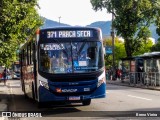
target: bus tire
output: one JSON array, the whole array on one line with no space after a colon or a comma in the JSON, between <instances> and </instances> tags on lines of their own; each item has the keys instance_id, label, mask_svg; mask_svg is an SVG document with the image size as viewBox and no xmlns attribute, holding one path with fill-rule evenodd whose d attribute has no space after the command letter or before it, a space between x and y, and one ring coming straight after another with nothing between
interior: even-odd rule
<instances>
[{"instance_id":1,"label":"bus tire","mask_svg":"<svg viewBox=\"0 0 160 120\"><path fill-rule=\"evenodd\" d=\"M82 104L85 106L92 104L91 103L91 99L88 99L83 101L82 100Z\"/></svg>"},{"instance_id":2,"label":"bus tire","mask_svg":"<svg viewBox=\"0 0 160 120\"><path fill-rule=\"evenodd\" d=\"M44 104L42 102L38 102L38 108L44 108Z\"/></svg>"},{"instance_id":3,"label":"bus tire","mask_svg":"<svg viewBox=\"0 0 160 120\"><path fill-rule=\"evenodd\" d=\"M24 95L25 99L28 99L29 98L26 94L25 92Z\"/></svg>"},{"instance_id":4,"label":"bus tire","mask_svg":"<svg viewBox=\"0 0 160 120\"><path fill-rule=\"evenodd\" d=\"M35 97L34 86L32 82L32 97L34 101L35 99Z\"/></svg>"},{"instance_id":5,"label":"bus tire","mask_svg":"<svg viewBox=\"0 0 160 120\"><path fill-rule=\"evenodd\" d=\"M28 99L29 98L26 93L25 86L23 85L24 92L23 90L24 94L25 99Z\"/></svg>"}]
</instances>

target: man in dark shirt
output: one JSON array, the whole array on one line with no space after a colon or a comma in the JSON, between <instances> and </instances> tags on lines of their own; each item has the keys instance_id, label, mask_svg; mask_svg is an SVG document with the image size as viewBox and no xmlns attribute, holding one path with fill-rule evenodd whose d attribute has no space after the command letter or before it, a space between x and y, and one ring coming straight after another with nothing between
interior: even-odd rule
<instances>
[{"instance_id":1,"label":"man in dark shirt","mask_svg":"<svg viewBox=\"0 0 160 120\"><path fill-rule=\"evenodd\" d=\"M5 85L6 85L7 77L7 69L5 68L3 72L4 84Z\"/></svg>"}]
</instances>

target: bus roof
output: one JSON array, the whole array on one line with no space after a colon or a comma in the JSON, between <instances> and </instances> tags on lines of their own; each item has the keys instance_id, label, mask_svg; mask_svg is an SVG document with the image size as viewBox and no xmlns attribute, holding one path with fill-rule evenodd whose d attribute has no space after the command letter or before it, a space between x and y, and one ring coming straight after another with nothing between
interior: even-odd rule
<instances>
[{"instance_id":1,"label":"bus roof","mask_svg":"<svg viewBox=\"0 0 160 120\"><path fill-rule=\"evenodd\" d=\"M40 28L40 30L48 30L52 29L61 30L73 30L71 29L75 30L78 29L76 30L80 29L84 29L82 30L86 29L90 29L99 30L101 29L97 27L90 27L76 26L58 26L60 27L56 26L58 27L52 27L44 28Z\"/></svg>"}]
</instances>

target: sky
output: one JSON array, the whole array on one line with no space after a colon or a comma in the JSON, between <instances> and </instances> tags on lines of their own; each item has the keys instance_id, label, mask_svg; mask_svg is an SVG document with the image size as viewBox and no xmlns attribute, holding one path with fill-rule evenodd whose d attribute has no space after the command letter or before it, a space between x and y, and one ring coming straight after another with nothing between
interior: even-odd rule
<instances>
[{"instance_id":1,"label":"sky","mask_svg":"<svg viewBox=\"0 0 160 120\"><path fill-rule=\"evenodd\" d=\"M39 0L39 4L40 8L38 11L40 15L51 20L75 26L75 25L84 26L85 26L97 21L107 21L111 20L111 14L108 14L106 10L105 9L101 11L102 10L97 11L97 12L92 9L92 4L91 6L90 0Z\"/></svg>"}]
</instances>

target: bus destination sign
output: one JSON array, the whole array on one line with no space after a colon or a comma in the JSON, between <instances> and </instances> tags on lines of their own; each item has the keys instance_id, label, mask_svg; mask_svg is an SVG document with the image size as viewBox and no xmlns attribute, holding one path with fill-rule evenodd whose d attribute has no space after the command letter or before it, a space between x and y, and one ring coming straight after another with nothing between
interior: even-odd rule
<instances>
[{"instance_id":1,"label":"bus destination sign","mask_svg":"<svg viewBox=\"0 0 160 120\"><path fill-rule=\"evenodd\" d=\"M64 31L63 30L61 31L47 31L47 38L68 38L83 37L93 37L93 31L89 30L70 30L66 31L68 30Z\"/></svg>"}]
</instances>

